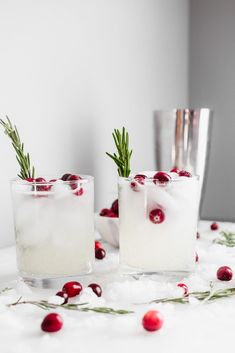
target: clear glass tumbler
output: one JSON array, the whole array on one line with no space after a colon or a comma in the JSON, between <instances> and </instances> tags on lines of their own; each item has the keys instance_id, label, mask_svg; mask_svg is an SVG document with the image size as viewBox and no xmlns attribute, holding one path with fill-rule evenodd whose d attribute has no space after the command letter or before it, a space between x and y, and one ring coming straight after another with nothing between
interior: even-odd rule
<instances>
[{"instance_id":1,"label":"clear glass tumbler","mask_svg":"<svg viewBox=\"0 0 235 353\"><path fill-rule=\"evenodd\" d=\"M32 182L16 179L11 182L14 216L16 243L17 261L19 273L24 280L32 285L50 286L52 279L56 279L67 276L75 276L87 274L92 271L94 260L94 188L93 177L84 175L81 179L74 181L64 181L60 180L42 183Z\"/></svg>"},{"instance_id":2,"label":"clear glass tumbler","mask_svg":"<svg viewBox=\"0 0 235 353\"><path fill-rule=\"evenodd\" d=\"M120 258L121 268L128 273L152 273L167 272L178 273L182 271L190 271L194 270L195 264L195 245L197 228L199 201L199 179L197 176L191 177L178 177L178 176L165 183L160 183L151 177L147 177L138 181L136 178L119 178L119 210L120 232Z\"/></svg>"}]
</instances>

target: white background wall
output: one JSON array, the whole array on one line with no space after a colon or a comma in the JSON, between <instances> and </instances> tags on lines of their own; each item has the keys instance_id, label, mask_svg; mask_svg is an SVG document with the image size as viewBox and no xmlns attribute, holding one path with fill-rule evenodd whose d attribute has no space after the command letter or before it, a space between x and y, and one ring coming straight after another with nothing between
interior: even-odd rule
<instances>
[{"instance_id":1,"label":"white background wall","mask_svg":"<svg viewBox=\"0 0 235 353\"><path fill-rule=\"evenodd\" d=\"M235 144L234 140L235 134L235 28L235 0L191 0L191 33L190 40L191 44L190 53L190 102L191 106L205 106L213 108L215 112L214 117L214 122L208 178L203 207L203 216L209 219L231 220L235 221L235 188L234 184L235 158Z\"/></svg>"},{"instance_id":2,"label":"white background wall","mask_svg":"<svg viewBox=\"0 0 235 353\"><path fill-rule=\"evenodd\" d=\"M188 43L188 13L189 9L188 0L22 0L0 0L0 114L2 118L7 114L18 126L26 147L31 154L39 176L49 175L56 177L65 172L92 173L96 179L96 207L109 206L116 191L116 170L112 162L105 155L105 151L113 151L111 133L114 127L126 126L131 136L131 143L134 149L132 169L154 169L154 157L152 119L153 109L187 105ZM0 213L0 246L13 242L12 219L8 179L17 174L17 166L12 148L4 135L0 132L0 162L1 166L0 185L1 204Z\"/></svg>"}]
</instances>

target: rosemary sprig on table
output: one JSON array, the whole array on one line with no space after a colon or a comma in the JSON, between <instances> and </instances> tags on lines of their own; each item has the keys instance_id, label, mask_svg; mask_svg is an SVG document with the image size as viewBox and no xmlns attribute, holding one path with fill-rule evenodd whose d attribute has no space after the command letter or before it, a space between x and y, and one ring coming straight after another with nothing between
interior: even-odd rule
<instances>
[{"instance_id":1,"label":"rosemary sprig on table","mask_svg":"<svg viewBox=\"0 0 235 353\"><path fill-rule=\"evenodd\" d=\"M0 119L0 124L4 127L5 131L5 133L11 140L16 153L16 158L19 164L20 168L20 172L18 175L21 179L32 178L34 178L35 172L34 166L31 167L31 163L29 153L25 153L24 150L24 144L22 143L17 129L15 125L14 127L8 117L6 117L6 121Z\"/></svg>"},{"instance_id":2,"label":"rosemary sprig on table","mask_svg":"<svg viewBox=\"0 0 235 353\"><path fill-rule=\"evenodd\" d=\"M0 294L2 294L8 291L12 290L12 288L8 287L4 287L6 288L0 289Z\"/></svg>"},{"instance_id":3,"label":"rosemary sprig on table","mask_svg":"<svg viewBox=\"0 0 235 353\"><path fill-rule=\"evenodd\" d=\"M114 314L112 315L119 314L121 315L133 313L133 311L118 309L117 310L107 307L92 307L84 306L88 304L87 303L75 304L52 304L45 300L35 301L22 301L20 297L15 303L8 304L8 307L25 304L29 304L34 305L41 308L42 309L47 310L52 309L63 308L69 310L79 311L86 312L92 311L93 312L107 314Z\"/></svg>"},{"instance_id":4,"label":"rosemary sprig on table","mask_svg":"<svg viewBox=\"0 0 235 353\"><path fill-rule=\"evenodd\" d=\"M117 148L117 153L109 154L111 153L106 152L107 155L116 163L118 172L118 175L122 177L128 177L130 173L130 161L132 154L132 150L129 149L129 135L123 126L122 131L115 129L114 128L114 132L112 134L116 148Z\"/></svg>"},{"instance_id":5,"label":"rosemary sprig on table","mask_svg":"<svg viewBox=\"0 0 235 353\"><path fill-rule=\"evenodd\" d=\"M213 301L217 299L225 298L230 297L235 295L235 288L228 288L226 289L220 289L216 291L213 291L213 289L206 291L191 292L188 296L186 296L175 298L162 298L154 300L153 300L149 303L178 303L183 304L188 303L190 302L190 298L195 298L200 301Z\"/></svg>"},{"instance_id":6,"label":"rosemary sprig on table","mask_svg":"<svg viewBox=\"0 0 235 353\"><path fill-rule=\"evenodd\" d=\"M45 300L34 301L28 300L22 300L21 296L17 301L13 303L7 304L8 307L30 304L38 307L45 310L61 308L68 310L78 311L85 312L93 312L107 314L118 315L122 315L134 313L134 311L127 310L123 309L115 309L108 307L92 307L88 306L87 307L88 303L73 304L52 304ZM152 300L147 303L143 303L141 304L164 303L176 303L185 304L190 303L190 299L194 298L201 302L211 302L218 299L227 298L235 296L235 287L231 288L221 289L217 290L213 290L213 285L211 285L211 289L206 291L199 291L191 292L186 296L177 297L173 298L161 298Z\"/></svg>"},{"instance_id":7,"label":"rosemary sprig on table","mask_svg":"<svg viewBox=\"0 0 235 353\"><path fill-rule=\"evenodd\" d=\"M219 245L224 245L228 247L234 247L235 245L235 233L222 231L220 233L221 237L214 240L214 243L221 244Z\"/></svg>"}]
</instances>

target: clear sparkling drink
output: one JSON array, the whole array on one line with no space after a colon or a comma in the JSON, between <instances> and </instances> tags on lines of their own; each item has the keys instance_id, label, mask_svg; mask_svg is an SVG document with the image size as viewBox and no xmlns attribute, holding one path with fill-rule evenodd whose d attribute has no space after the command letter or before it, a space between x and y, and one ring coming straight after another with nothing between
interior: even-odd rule
<instances>
[{"instance_id":1,"label":"clear sparkling drink","mask_svg":"<svg viewBox=\"0 0 235 353\"><path fill-rule=\"evenodd\" d=\"M187 176L176 173L154 172L143 172L141 174L127 178L119 178L119 206L120 228L120 260L122 267L134 272L151 272L168 271L172 272L189 271L193 271L195 264L195 245L197 229L199 198L199 180L197 176L191 176L188 172Z\"/></svg>"},{"instance_id":2,"label":"clear sparkling drink","mask_svg":"<svg viewBox=\"0 0 235 353\"><path fill-rule=\"evenodd\" d=\"M46 278L79 275L89 273L92 269L94 258L94 222L93 215L94 201L93 178L89 176L82 176L82 178L76 181L67 181L57 180L53 182L39 183L16 180L12 181L12 191L14 214L14 219L16 242L17 262L20 275L24 278Z\"/></svg>"}]
</instances>

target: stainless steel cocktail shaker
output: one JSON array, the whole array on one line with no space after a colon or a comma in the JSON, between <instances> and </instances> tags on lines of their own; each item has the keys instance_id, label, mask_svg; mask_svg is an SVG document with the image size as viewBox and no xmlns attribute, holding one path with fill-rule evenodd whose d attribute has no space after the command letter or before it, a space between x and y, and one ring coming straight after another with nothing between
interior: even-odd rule
<instances>
[{"instance_id":1,"label":"stainless steel cocktail shaker","mask_svg":"<svg viewBox=\"0 0 235 353\"><path fill-rule=\"evenodd\" d=\"M199 109L184 109L158 110L154 112L154 122L155 144L157 170L169 170L175 167L189 171L200 176L200 193L205 183L210 145L210 140L212 128L212 112L210 109L203 108Z\"/></svg>"}]
</instances>

